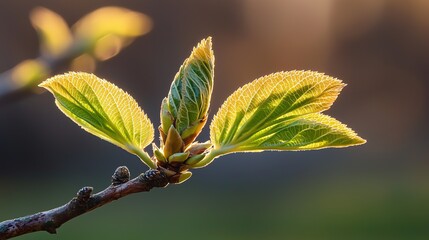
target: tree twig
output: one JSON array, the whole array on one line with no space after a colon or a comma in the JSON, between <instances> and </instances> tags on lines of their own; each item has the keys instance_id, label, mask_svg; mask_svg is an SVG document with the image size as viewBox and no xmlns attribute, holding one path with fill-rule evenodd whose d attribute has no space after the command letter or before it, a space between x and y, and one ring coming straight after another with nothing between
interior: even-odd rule
<instances>
[{"instance_id":1,"label":"tree twig","mask_svg":"<svg viewBox=\"0 0 429 240\"><path fill-rule=\"evenodd\" d=\"M123 166L117 168L112 177L112 184L101 192L92 195L93 187L84 187L77 192L77 196L64 205L57 208L27 216L4 221L0 223L0 240L8 239L14 237L38 231L46 231L55 235L57 229L63 224L76 217L100 207L113 201L134 193L150 191L153 187L166 187L169 183L168 177L161 171L154 169L149 170L133 179L129 181L129 172L127 168Z\"/></svg>"}]
</instances>

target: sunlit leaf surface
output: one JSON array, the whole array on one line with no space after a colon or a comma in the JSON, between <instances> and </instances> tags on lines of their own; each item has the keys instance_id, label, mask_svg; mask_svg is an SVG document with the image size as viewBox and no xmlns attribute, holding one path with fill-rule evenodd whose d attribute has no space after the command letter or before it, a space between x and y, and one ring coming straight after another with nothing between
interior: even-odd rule
<instances>
[{"instance_id":1,"label":"sunlit leaf surface","mask_svg":"<svg viewBox=\"0 0 429 240\"><path fill-rule=\"evenodd\" d=\"M216 114L211 125L211 140L214 144L216 149L225 149L226 152L245 151L280 150L305 150L329 147L340 147L361 144L365 141L357 136L353 131L334 119L318 113L328 109L336 99L341 90L345 85L339 80L320 73L309 71L292 71L290 72L280 72L262 77L240 88L229 97Z\"/></svg>"},{"instance_id":2,"label":"sunlit leaf surface","mask_svg":"<svg viewBox=\"0 0 429 240\"><path fill-rule=\"evenodd\" d=\"M172 84L168 97L169 111L176 120L175 125L176 129L181 133L189 127L205 118L210 104L210 100L213 86L214 68L214 55L213 55L211 38L206 39L201 41L193 50L189 58L186 59L176 75Z\"/></svg>"},{"instance_id":3,"label":"sunlit leaf surface","mask_svg":"<svg viewBox=\"0 0 429 240\"><path fill-rule=\"evenodd\" d=\"M312 113L281 123L269 127L257 133L241 144L239 151L283 150L311 150L329 147L342 147L355 145L364 143L364 140L358 137L356 133L345 125L333 118L320 113Z\"/></svg>"},{"instance_id":4,"label":"sunlit leaf surface","mask_svg":"<svg viewBox=\"0 0 429 240\"><path fill-rule=\"evenodd\" d=\"M47 80L39 85L50 91L55 96L57 105L62 112L85 130L130 152L135 154L136 149L142 150L145 147L153 140L154 134L154 130L152 124L133 98L128 94L113 84L99 78L92 74L71 72L63 75L58 75Z\"/></svg>"}]
</instances>

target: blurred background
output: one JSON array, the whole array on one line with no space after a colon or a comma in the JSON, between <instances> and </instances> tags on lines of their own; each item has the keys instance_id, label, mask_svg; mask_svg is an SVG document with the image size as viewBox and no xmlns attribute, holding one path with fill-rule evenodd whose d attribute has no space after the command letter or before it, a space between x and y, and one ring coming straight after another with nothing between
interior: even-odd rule
<instances>
[{"instance_id":1,"label":"blurred background","mask_svg":"<svg viewBox=\"0 0 429 240\"><path fill-rule=\"evenodd\" d=\"M68 222L54 236L44 232L31 234L16 239L306 239L429 239L429 111L428 107L429 77L429 1L423 0L222 0L212 1L184 0L180 1L112 0L61 1L49 0L27 1L21 0L2 0L0 6L0 72L6 71L25 59L38 57L39 53L39 40L29 21L29 12L39 5L59 13L70 26L86 14L98 8L111 5L123 7L146 14L152 21L151 31L139 38L113 58L97 64L96 74L113 82L133 95L157 127L159 123L159 107L178 68L196 43L208 36L212 36L216 61L215 83L210 118L230 94L240 86L261 76L281 70L308 69L323 72L341 79L348 85L328 113L351 127L368 141L366 145L350 148L303 152L270 152L255 154L236 154L222 157L206 168L193 171L193 177L184 184L130 196ZM88 185L100 191L110 184L110 177L116 167L127 164L133 177L146 170L136 157L81 130L57 109L50 94L36 94L0 106L0 221L50 209L68 202L79 188ZM203 141L209 139L208 126L198 140Z\"/></svg>"}]
</instances>

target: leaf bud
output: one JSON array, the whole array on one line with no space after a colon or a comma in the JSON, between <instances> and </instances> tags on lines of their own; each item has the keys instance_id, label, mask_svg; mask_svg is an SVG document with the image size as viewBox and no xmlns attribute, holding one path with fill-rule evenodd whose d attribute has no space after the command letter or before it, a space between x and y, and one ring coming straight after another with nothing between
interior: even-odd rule
<instances>
[{"instance_id":1,"label":"leaf bud","mask_svg":"<svg viewBox=\"0 0 429 240\"><path fill-rule=\"evenodd\" d=\"M153 142L152 146L153 150L153 154L156 158L159 161L163 162L167 162L167 160L163 154L155 144Z\"/></svg>"},{"instance_id":2,"label":"leaf bud","mask_svg":"<svg viewBox=\"0 0 429 240\"><path fill-rule=\"evenodd\" d=\"M161 105L161 109L160 114L161 124L160 129L164 134L165 135L168 131L171 125L173 125L174 119L168 109L168 99L166 98L164 98ZM165 140L164 138L163 140Z\"/></svg>"},{"instance_id":3,"label":"leaf bud","mask_svg":"<svg viewBox=\"0 0 429 240\"><path fill-rule=\"evenodd\" d=\"M188 159L187 159L185 163L188 165L193 165L201 161L205 156L205 154L200 154L193 156Z\"/></svg>"},{"instance_id":4,"label":"leaf bud","mask_svg":"<svg viewBox=\"0 0 429 240\"><path fill-rule=\"evenodd\" d=\"M211 142L209 141L205 141L207 142L201 143L195 142L190 145L185 151L189 151L191 156L197 155L202 153L206 151L206 150L212 146Z\"/></svg>"},{"instance_id":5,"label":"leaf bud","mask_svg":"<svg viewBox=\"0 0 429 240\"><path fill-rule=\"evenodd\" d=\"M207 115L201 119L197 121L192 124L182 132L181 136L185 144L185 146L187 146L192 143L195 139L200 133L202 129L205 125L207 120Z\"/></svg>"},{"instance_id":6,"label":"leaf bud","mask_svg":"<svg viewBox=\"0 0 429 240\"><path fill-rule=\"evenodd\" d=\"M184 147L184 144L179 134L173 125L171 125L168 131L165 143L164 144L163 153L164 151L164 156L167 158L173 154L175 153L182 152Z\"/></svg>"},{"instance_id":7,"label":"leaf bud","mask_svg":"<svg viewBox=\"0 0 429 240\"><path fill-rule=\"evenodd\" d=\"M177 162L181 163L184 162L188 159L190 153L188 152L185 152L181 153L175 153L168 157L168 162L173 163L173 162Z\"/></svg>"},{"instance_id":8,"label":"leaf bud","mask_svg":"<svg viewBox=\"0 0 429 240\"><path fill-rule=\"evenodd\" d=\"M188 171L184 171L186 172L182 172L175 175L170 178L170 182L177 184L180 184L184 182L189 179L192 175L192 173Z\"/></svg>"}]
</instances>

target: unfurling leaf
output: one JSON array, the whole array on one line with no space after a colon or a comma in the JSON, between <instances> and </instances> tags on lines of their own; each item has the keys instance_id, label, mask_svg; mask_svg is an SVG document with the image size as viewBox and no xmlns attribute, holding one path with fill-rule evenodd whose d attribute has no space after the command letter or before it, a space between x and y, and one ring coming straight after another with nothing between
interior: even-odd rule
<instances>
[{"instance_id":1,"label":"unfurling leaf","mask_svg":"<svg viewBox=\"0 0 429 240\"><path fill-rule=\"evenodd\" d=\"M73 37L67 24L61 16L50 10L42 7L38 7L31 11L30 18L31 22L33 26L36 30L39 36L41 43L41 49L42 53L51 56L55 57L65 53L73 41Z\"/></svg>"},{"instance_id":2,"label":"unfurling leaf","mask_svg":"<svg viewBox=\"0 0 429 240\"><path fill-rule=\"evenodd\" d=\"M330 147L343 147L362 144L366 141L359 137L350 129L336 120L318 113L329 109L345 85L339 80L320 73L309 71L292 71L290 72L280 72L262 77L240 88L227 99L214 118L210 127L211 140L214 145L213 157L215 152L219 155L232 152L245 151L284 150L306 150ZM200 164L206 164L211 161L210 157Z\"/></svg>"},{"instance_id":3,"label":"unfurling leaf","mask_svg":"<svg viewBox=\"0 0 429 240\"><path fill-rule=\"evenodd\" d=\"M158 150L156 146L154 146L156 156L157 164L162 171L170 178L170 182L175 183L181 183L190 177L191 173L187 171L204 158L212 144L208 142L204 143L193 142L199 134L207 121L207 113L209 108L213 85L214 69L214 55L212 49L212 43L210 37L201 41L193 50L190 55L184 62L175 76L171 86L167 97L163 99L160 112L161 124L159 127L161 146L162 151Z\"/></svg>"},{"instance_id":4,"label":"unfurling leaf","mask_svg":"<svg viewBox=\"0 0 429 240\"><path fill-rule=\"evenodd\" d=\"M187 147L192 142L200 132L207 120L207 112L209 108L213 85L214 69L214 55L213 55L211 38L210 37L201 41L193 50L189 58L186 59L173 80L168 96L163 102L161 112L161 130L165 135L173 123Z\"/></svg>"},{"instance_id":5,"label":"unfurling leaf","mask_svg":"<svg viewBox=\"0 0 429 240\"><path fill-rule=\"evenodd\" d=\"M105 80L99 78L92 74L70 72L70 73L54 76L39 85L45 88L51 92L55 97L58 108L66 115L85 130L95 135L120 147L131 153L139 156L149 167L153 168L157 167L143 150L153 140L154 134L153 125L132 97L121 89Z\"/></svg>"}]
</instances>

